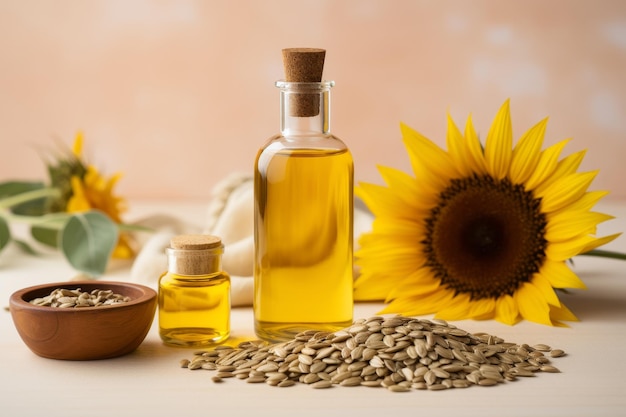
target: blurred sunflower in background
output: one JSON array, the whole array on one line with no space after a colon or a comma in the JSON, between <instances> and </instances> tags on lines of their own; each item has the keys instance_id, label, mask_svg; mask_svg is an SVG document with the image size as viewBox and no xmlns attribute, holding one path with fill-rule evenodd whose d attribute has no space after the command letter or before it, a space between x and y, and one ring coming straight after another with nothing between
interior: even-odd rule
<instances>
[{"instance_id":1,"label":"blurred sunflower in background","mask_svg":"<svg viewBox=\"0 0 626 417\"><path fill-rule=\"evenodd\" d=\"M378 168L387 186L362 183L355 190L375 216L371 231L361 236L355 258L360 274L355 283L355 300L386 300L387 306L381 313L416 315L432 314L444 320L492 319L511 325L523 320L549 325L563 325L562 321L573 321L577 318L558 298L555 289L586 287L566 263L571 257L591 251L615 239L619 234L595 238L596 226L613 217L592 211L593 207L607 192L587 191L597 172L576 172L586 152L582 151L559 159L567 139L542 150L547 119L542 120L524 134L513 148L509 102L505 101L497 114L483 148L469 117L463 135L449 116L447 132L447 152L407 125L401 125L403 140L408 151L414 176L388 167Z\"/></svg>"},{"instance_id":2,"label":"blurred sunflower in background","mask_svg":"<svg viewBox=\"0 0 626 417\"><path fill-rule=\"evenodd\" d=\"M49 212L56 212L79 213L91 210L98 210L105 214L115 223L122 224L121 214L127 210L126 202L124 198L115 195L114 189L121 176L119 172L108 178L104 177L95 166L86 163L82 152L84 137L82 132L78 132L74 141L71 154L57 157L55 161L47 166L51 182L51 186L59 190L59 196L55 198L50 198L47 203ZM132 237L128 232L120 231L117 244L112 253L112 258L125 259L131 259L135 254Z\"/></svg>"}]
</instances>

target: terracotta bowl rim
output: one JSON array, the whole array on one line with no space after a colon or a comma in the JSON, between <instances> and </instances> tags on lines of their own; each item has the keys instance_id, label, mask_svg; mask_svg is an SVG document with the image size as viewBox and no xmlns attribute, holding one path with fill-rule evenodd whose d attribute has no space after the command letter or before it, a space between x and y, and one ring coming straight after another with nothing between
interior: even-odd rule
<instances>
[{"instance_id":1,"label":"terracotta bowl rim","mask_svg":"<svg viewBox=\"0 0 626 417\"><path fill-rule=\"evenodd\" d=\"M21 308L36 311L43 311L58 314L76 314L82 312L86 313L88 312L113 310L129 308L153 300L157 295L155 290L147 286L135 283L120 281L90 280L82 280L78 281L64 281L41 284L23 288L14 292L10 297L10 305ZM62 308L46 306L41 306L33 304L24 298L29 293L44 291L44 292L44 296L48 294L58 288L65 288L72 289L86 286L93 287L102 287L101 290L108 290L107 286L112 286L132 288L141 291L141 295L126 302L94 307L74 308ZM45 292L48 288L47 294Z\"/></svg>"}]
</instances>

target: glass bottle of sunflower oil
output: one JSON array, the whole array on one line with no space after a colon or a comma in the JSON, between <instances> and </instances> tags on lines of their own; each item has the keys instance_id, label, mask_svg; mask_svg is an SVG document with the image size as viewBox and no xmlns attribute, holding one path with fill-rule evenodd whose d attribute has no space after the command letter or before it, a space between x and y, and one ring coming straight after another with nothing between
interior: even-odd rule
<instances>
[{"instance_id":1,"label":"glass bottle of sunflower oil","mask_svg":"<svg viewBox=\"0 0 626 417\"><path fill-rule=\"evenodd\" d=\"M333 331L351 325L353 317L353 160L348 148L341 140L331 134L329 126L330 89L335 83L331 81L310 81L304 77L305 81L279 81L275 84L280 89L281 117L281 133L273 137L258 152L255 164L255 222L254 293L253 304L255 331L258 337L270 341L286 340L305 330ZM283 51L288 80L291 66L296 66L296 79L311 59L307 54L319 54L325 50L292 49Z\"/></svg>"},{"instance_id":2,"label":"glass bottle of sunflower oil","mask_svg":"<svg viewBox=\"0 0 626 417\"><path fill-rule=\"evenodd\" d=\"M222 261L223 245L219 237L208 235L181 235L173 237L166 251L168 259L168 270L159 278L158 301L159 334L165 344L186 347L198 347L214 345L226 340L230 333L230 276L222 270Z\"/></svg>"}]
</instances>

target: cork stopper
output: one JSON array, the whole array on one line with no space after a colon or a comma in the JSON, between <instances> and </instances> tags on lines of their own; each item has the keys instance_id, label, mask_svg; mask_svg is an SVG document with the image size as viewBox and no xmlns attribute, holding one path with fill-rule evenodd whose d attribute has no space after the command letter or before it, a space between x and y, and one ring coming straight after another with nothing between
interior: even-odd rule
<instances>
[{"instance_id":1,"label":"cork stopper","mask_svg":"<svg viewBox=\"0 0 626 417\"><path fill-rule=\"evenodd\" d=\"M169 271L183 275L205 275L218 271L221 265L220 250L217 254L214 250L222 247L222 243L220 237L209 235L181 235L171 238L170 243L171 248L168 249L169 258L168 265Z\"/></svg>"},{"instance_id":2,"label":"cork stopper","mask_svg":"<svg viewBox=\"0 0 626 417\"><path fill-rule=\"evenodd\" d=\"M323 69L326 51L324 49L310 48L287 48L282 51L283 55L283 59L286 81L291 82L320 82L322 78Z\"/></svg>"},{"instance_id":3,"label":"cork stopper","mask_svg":"<svg viewBox=\"0 0 626 417\"><path fill-rule=\"evenodd\" d=\"M285 75L286 82L303 82L314 83L322 81L322 76L326 51L324 49L312 48L287 48L282 50ZM310 117L317 116L319 112L320 97L318 92L307 94L297 94L290 102L290 107L289 112L291 116L300 117Z\"/></svg>"},{"instance_id":4,"label":"cork stopper","mask_svg":"<svg viewBox=\"0 0 626 417\"><path fill-rule=\"evenodd\" d=\"M205 250L215 248L221 246L221 240L219 237L210 235L181 235L171 238L170 244L172 249L187 250Z\"/></svg>"}]
</instances>

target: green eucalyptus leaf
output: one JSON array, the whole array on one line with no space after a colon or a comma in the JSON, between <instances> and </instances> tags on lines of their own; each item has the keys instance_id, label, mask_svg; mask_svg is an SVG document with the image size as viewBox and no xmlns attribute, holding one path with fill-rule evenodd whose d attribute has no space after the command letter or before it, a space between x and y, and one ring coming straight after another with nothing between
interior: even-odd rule
<instances>
[{"instance_id":1,"label":"green eucalyptus leaf","mask_svg":"<svg viewBox=\"0 0 626 417\"><path fill-rule=\"evenodd\" d=\"M12 196L26 192L44 188L44 184L41 182L14 181L13 181L7 181L0 184L0 198L8 197Z\"/></svg>"},{"instance_id":2,"label":"green eucalyptus leaf","mask_svg":"<svg viewBox=\"0 0 626 417\"><path fill-rule=\"evenodd\" d=\"M115 223L103 213L98 211L91 211L71 216L61 231L59 239L59 246L70 264L76 269L93 276L99 276L103 274L118 239L118 229Z\"/></svg>"},{"instance_id":3,"label":"green eucalyptus leaf","mask_svg":"<svg viewBox=\"0 0 626 417\"><path fill-rule=\"evenodd\" d=\"M31 229L31 234L34 239L39 242L43 244L52 248L57 248L59 239L59 231L57 230L39 226L33 226Z\"/></svg>"},{"instance_id":4,"label":"green eucalyptus leaf","mask_svg":"<svg viewBox=\"0 0 626 417\"><path fill-rule=\"evenodd\" d=\"M23 240L13 239L13 241L22 251L31 255L37 255L39 254L33 247Z\"/></svg>"},{"instance_id":5,"label":"green eucalyptus leaf","mask_svg":"<svg viewBox=\"0 0 626 417\"><path fill-rule=\"evenodd\" d=\"M45 185L41 182L8 181L0 184L0 198L12 197L21 194L37 190L44 189ZM48 197L40 197L11 207L11 212L15 214L30 216L39 216L45 214Z\"/></svg>"},{"instance_id":6,"label":"green eucalyptus leaf","mask_svg":"<svg viewBox=\"0 0 626 417\"><path fill-rule=\"evenodd\" d=\"M11 238L10 230L8 225L6 221L3 217L0 217L0 251L5 247L10 240Z\"/></svg>"}]
</instances>

